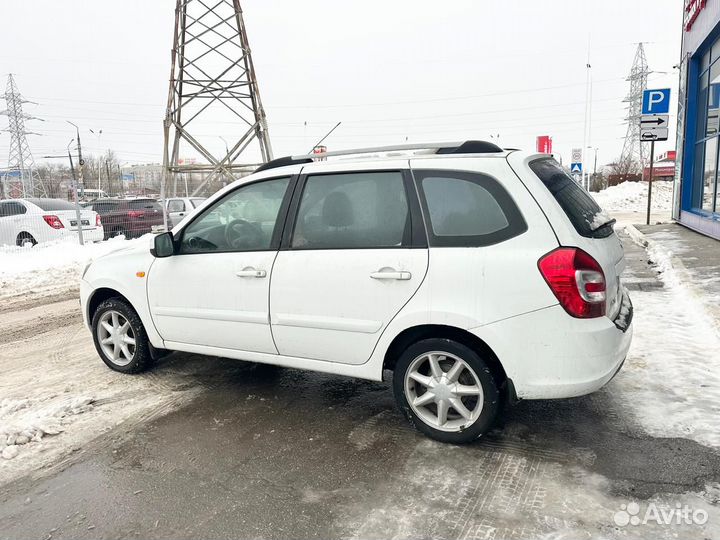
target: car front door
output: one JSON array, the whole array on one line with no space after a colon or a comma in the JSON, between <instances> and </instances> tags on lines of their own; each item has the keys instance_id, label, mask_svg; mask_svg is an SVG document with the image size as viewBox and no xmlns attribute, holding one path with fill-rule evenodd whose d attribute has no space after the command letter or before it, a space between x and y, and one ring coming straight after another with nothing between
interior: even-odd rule
<instances>
[{"instance_id":1,"label":"car front door","mask_svg":"<svg viewBox=\"0 0 720 540\"><path fill-rule=\"evenodd\" d=\"M151 314L159 333L172 349L172 343L276 354L269 323L269 282L291 193L291 177L281 177L245 184L223 196L176 234L177 253L170 257L156 259L148 273L148 296Z\"/></svg>"},{"instance_id":2,"label":"car front door","mask_svg":"<svg viewBox=\"0 0 720 540\"><path fill-rule=\"evenodd\" d=\"M167 203L167 209L168 215L170 222L171 227L173 227L179 223L183 219L186 214L186 202L182 199L169 199Z\"/></svg>"},{"instance_id":3,"label":"car front door","mask_svg":"<svg viewBox=\"0 0 720 540\"><path fill-rule=\"evenodd\" d=\"M281 355L359 365L367 361L386 326L415 293L424 279L428 263L428 251L414 192L406 171L407 161L392 163L398 168L323 174L313 164L304 168L293 202L294 225L286 233L273 270L270 300L273 337Z\"/></svg>"}]
</instances>

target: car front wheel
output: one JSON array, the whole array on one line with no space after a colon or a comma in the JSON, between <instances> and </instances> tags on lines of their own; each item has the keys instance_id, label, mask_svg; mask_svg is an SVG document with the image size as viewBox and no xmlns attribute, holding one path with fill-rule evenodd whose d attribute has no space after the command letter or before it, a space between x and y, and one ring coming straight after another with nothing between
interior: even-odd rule
<instances>
[{"instance_id":1,"label":"car front wheel","mask_svg":"<svg viewBox=\"0 0 720 540\"><path fill-rule=\"evenodd\" d=\"M107 366L116 371L132 374L146 370L152 363L150 347L144 327L139 317L133 308L126 302L118 298L111 298L102 302L96 310L92 320L93 338L98 353Z\"/></svg>"},{"instance_id":2,"label":"car front wheel","mask_svg":"<svg viewBox=\"0 0 720 540\"><path fill-rule=\"evenodd\" d=\"M410 346L401 356L396 364L393 381L395 397L400 408L411 423L422 432L432 438L442 442L459 444L471 442L484 434L493 427L500 408L499 403L500 394L490 369L477 353L463 344L447 339L432 338L420 341Z\"/></svg>"}]
</instances>

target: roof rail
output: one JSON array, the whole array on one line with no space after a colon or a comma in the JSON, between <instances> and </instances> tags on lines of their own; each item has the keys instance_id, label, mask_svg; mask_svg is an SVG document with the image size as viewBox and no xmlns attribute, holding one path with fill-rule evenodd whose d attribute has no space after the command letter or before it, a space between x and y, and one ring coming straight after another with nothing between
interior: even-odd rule
<instances>
[{"instance_id":1,"label":"roof rail","mask_svg":"<svg viewBox=\"0 0 720 540\"><path fill-rule=\"evenodd\" d=\"M295 164L311 163L319 158L387 152L418 150L434 150L436 154L460 154L493 153L503 152L502 148L491 142L470 140L462 142L446 143L419 143L389 146L370 147L366 148L342 150L318 153L281 157L258 167L255 172L262 171Z\"/></svg>"}]
</instances>

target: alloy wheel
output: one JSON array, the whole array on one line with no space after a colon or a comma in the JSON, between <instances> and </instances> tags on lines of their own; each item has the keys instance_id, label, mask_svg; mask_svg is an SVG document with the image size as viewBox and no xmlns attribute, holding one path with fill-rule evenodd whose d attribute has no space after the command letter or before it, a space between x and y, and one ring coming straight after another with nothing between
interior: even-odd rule
<instances>
[{"instance_id":1,"label":"alloy wheel","mask_svg":"<svg viewBox=\"0 0 720 540\"><path fill-rule=\"evenodd\" d=\"M484 394L480 381L470 365L463 359L451 353L440 351L425 352L413 360L407 370L404 383L407 401L414 413L425 423L435 429L450 432L458 432L472 425L479 417L483 410Z\"/></svg>"},{"instance_id":2,"label":"alloy wheel","mask_svg":"<svg viewBox=\"0 0 720 540\"><path fill-rule=\"evenodd\" d=\"M98 322L97 329L97 335L100 346L107 359L117 366L124 366L130 364L135 356L136 344L135 336L132 328L129 322L124 315L117 311L109 310L103 314Z\"/></svg>"}]
</instances>

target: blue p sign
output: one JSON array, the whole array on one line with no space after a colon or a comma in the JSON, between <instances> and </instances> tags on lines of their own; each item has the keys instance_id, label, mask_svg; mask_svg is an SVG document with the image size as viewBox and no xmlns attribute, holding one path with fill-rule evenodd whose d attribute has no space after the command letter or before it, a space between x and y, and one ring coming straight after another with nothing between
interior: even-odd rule
<instances>
[{"instance_id":1,"label":"blue p sign","mask_svg":"<svg viewBox=\"0 0 720 540\"><path fill-rule=\"evenodd\" d=\"M668 114L670 103L670 89L655 89L653 90L646 90L643 92L642 111L642 115L653 114Z\"/></svg>"}]
</instances>

